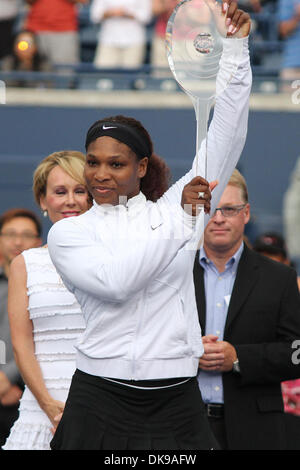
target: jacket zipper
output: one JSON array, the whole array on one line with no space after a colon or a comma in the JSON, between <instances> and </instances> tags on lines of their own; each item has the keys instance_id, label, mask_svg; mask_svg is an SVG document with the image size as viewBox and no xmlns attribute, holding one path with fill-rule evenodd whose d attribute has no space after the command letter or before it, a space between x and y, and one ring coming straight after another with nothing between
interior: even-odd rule
<instances>
[{"instance_id":1,"label":"jacket zipper","mask_svg":"<svg viewBox=\"0 0 300 470\"><path fill-rule=\"evenodd\" d=\"M138 362L137 357L139 341L140 334L141 328L143 321L144 315L144 311L146 307L147 302L145 300L144 304L144 308L140 308L140 305L142 302L147 296L147 288L143 293L142 297L138 300L136 308L136 311L138 316L133 343L132 352L132 380L139 380L138 373L139 375L138 366Z\"/></svg>"}]
</instances>

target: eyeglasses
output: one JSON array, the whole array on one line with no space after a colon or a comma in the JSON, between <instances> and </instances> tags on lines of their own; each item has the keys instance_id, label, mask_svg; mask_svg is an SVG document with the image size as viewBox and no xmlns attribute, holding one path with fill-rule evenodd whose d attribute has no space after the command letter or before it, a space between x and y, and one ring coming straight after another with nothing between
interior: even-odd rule
<instances>
[{"instance_id":1,"label":"eyeglasses","mask_svg":"<svg viewBox=\"0 0 300 470\"><path fill-rule=\"evenodd\" d=\"M0 235L10 241L16 240L18 238L26 242L26 241L29 242L34 240L35 239L39 238L39 235L27 232L20 233L12 232L8 232L4 233L0 233Z\"/></svg>"},{"instance_id":2,"label":"eyeglasses","mask_svg":"<svg viewBox=\"0 0 300 470\"><path fill-rule=\"evenodd\" d=\"M220 211L222 215L226 218L234 217L234 216L238 215L243 208L245 208L246 204L242 204L240 205L230 206L226 206L218 208L215 209L214 216L216 215L217 211Z\"/></svg>"}]
</instances>

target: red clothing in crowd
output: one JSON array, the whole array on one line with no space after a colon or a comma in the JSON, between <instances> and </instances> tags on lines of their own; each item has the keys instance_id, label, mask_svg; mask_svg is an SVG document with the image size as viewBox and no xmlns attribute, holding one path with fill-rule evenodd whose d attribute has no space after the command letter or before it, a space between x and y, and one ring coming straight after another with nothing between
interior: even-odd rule
<instances>
[{"instance_id":1,"label":"red clothing in crowd","mask_svg":"<svg viewBox=\"0 0 300 470\"><path fill-rule=\"evenodd\" d=\"M67 0L36 0L30 7L27 18L25 28L34 32L38 32L42 31L46 32L54 32L77 31L78 24L77 21L77 10L76 5Z\"/></svg>"}]
</instances>

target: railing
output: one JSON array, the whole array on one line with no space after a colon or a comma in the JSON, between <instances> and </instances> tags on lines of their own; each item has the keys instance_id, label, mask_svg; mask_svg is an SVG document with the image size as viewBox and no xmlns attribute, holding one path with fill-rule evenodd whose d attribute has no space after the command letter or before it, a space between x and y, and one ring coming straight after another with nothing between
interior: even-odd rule
<instances>
[{"instance_id":1,"label":"railing","mask_svg":"<svg viewBox=\"0 0 300 470\"><path fill-rule=\"evenodd\" d=\"M82 64L78 67L60 67L51 72L26 71L20 71L0 72L0 80L4 82L7 87L22 87L90 90L96 90L104 92L116 90L154 91L175 92L182 91L168 69L155 69L148 66L133 70L117 69L106 69L104 70L96 69L90 64ZM264 92L269 91L276 92L279 90L280 82L278 75L278 70L270 68L262 70L260 67L253 66L254 84L255 90ZM272 83L271 88L261 87L264 82Z\"/></svg>"}]
</instances>

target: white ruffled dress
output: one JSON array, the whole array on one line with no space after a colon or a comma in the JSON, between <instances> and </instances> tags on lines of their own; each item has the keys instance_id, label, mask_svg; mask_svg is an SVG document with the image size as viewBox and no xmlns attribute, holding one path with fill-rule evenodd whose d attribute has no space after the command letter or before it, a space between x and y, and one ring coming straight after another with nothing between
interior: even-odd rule
<instances>
[{"instance_id":1,"label":"white ruffled dress","mask_svg":"<svg viewBox=\"0 0 300 470\"><path fill-rule=\"evenodd\" d=\"M75 350L74 346L84 328L84 321L80 307L75 298L65 287L52 262L46 247L41 247L27 250L23 252L27 273L27 291L29 299L29 314L32 321L35 347L35 354L41 368L46 386L54 400L66 401L72 377L75 370ZM9 436L3 448L5 450L50 450L50 442L53 436L51 431L52 425L48 417L41 409L33 394L26 386L20 402L19 417L13 425Z\"/></svg>"}]
</instances>

